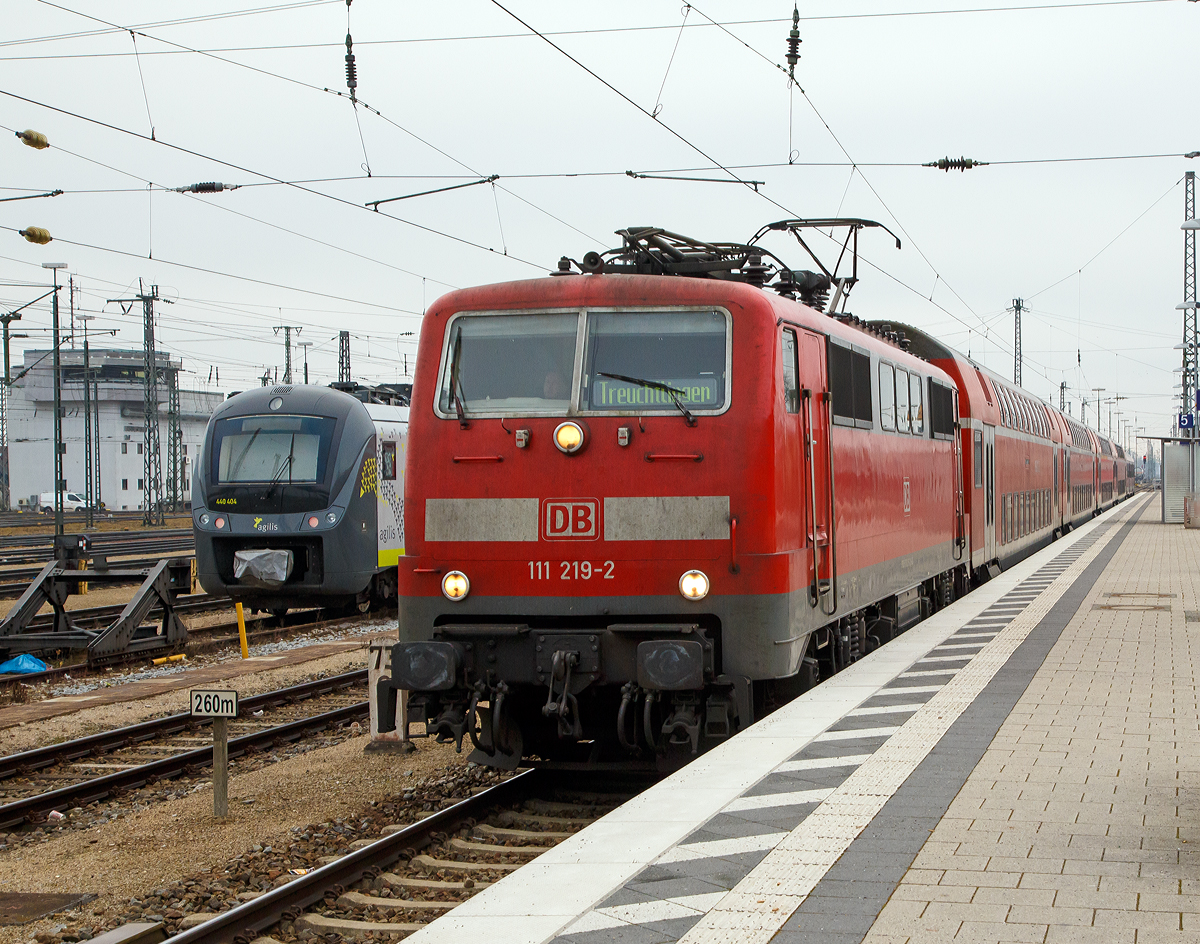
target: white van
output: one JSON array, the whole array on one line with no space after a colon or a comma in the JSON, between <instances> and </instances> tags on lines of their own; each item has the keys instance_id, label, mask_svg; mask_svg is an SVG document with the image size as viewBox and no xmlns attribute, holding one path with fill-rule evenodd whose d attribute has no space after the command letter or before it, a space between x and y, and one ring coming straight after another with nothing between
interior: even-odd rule
<instances>
[{"instance_id":1,"label":"white van","mask_svg":"<svg viewBox=\"0 0 1200 944\"><path fill-rule=\"evenodd\" d=\"M86 509L86 502L82 495L72 492L62 492L62 506L65 511L82 511ZM38 502L41 511L45 513L53 513L55 504L55 492L46 492L39 495Z\"/></svg>"}]
</instances>

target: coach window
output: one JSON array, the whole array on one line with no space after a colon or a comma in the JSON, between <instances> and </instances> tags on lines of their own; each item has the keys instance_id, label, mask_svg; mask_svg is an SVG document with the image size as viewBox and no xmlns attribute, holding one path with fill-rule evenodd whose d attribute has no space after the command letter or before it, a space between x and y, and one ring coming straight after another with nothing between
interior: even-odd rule
<instances>
[{"instance_id":1,"label":"coach window","mask_svg":"<svg viewBox=\"0 0 1200 944\"><path fill-rule=\"evenodd\" d=\"M900 368L896 368L896 418L897 432L910 433L908 372Z\"/></svg>"},{"instance_id":2,"label":"coach window","mask_svg":"<svg viewBox=\"0 0 1200 944\"><path fill-rule=\"evenodd\" d=\"M915 373L910 375L909 382L909 394L911 425L912 433L919 435L924 435L924 413L922 399L922 378Z\"/></svg>"},{"instance_id":3,"label":"coach window","mask_svg":"<svg viewBox=\"0 0 1200 944\"><path fill-rule=\"evenodd\" d=\"M786 328L782 333L781 340L781 355L783 370L785 405L787 413L794 414L799 412L799 393L797 379L797 341L795 331Z\"/></svg>"},{"instance_id":4,"label":"coach window","mask_svg":"<svg viewBox=\"0 0 1200 944\"><path fill-rule=\"evenodd\" d=\"M1001 387L997 387L998 399L1000 407L1002 425L1006 427L1011 427L1012 425L1010 408L1006 391Z\"/></svg>"},{"instance_id":5,"label":"coach window","mask_svg":"<svg viewBox=\"0 0 1200 944\"><path fill-rule=\"evenodd\" d=\"M381 446L381 455L382 477L385 480L396 480L396 443L392 441L390 442L383 442Z\"/></svg>"},{"instance_id":6,"label":"coach window","mask_svg":"<svg viewBox=\"0 0 1200 944\"><path fill-rule=\"evenodd\" d=\"M956 419L954 390L930 378L929 383L929 426L934 439L953 439L955 432L955 425Z\"/></svg>"},{"instance_id":7,"label":"coach window","mask_svg":"<svg viewBox=\"0 0 1200 944\"><path fill-rule=\"evenodd\" d=\"M896 427L895 404L895 371L891 365L881 362L879 366L879 380L880 414L881 425L884 430L894 431Z\"/></svg>"},{"instance_id":8,"label":"coach window","mask_svg":"<svg viewBox=\"0 0 1200 944\"><path fill-rule=\"evenodd\" d=\"M982 431L977 429L974 433L974 476L976 488L982 488L983 484L983 435Z\"/></svg>"}]
</instances>

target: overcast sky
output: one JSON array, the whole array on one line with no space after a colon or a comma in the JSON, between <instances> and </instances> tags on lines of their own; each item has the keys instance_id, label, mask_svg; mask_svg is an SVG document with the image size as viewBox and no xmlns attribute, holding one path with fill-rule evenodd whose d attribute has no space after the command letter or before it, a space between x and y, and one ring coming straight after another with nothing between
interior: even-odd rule
<instances>
[{"instance_id":1,"label":"overcast sky","mask_svg":"<svg viewBox=\"0 0 1200 944\"><path fill-rule=\"evenodd\" d=\"M1031 9L1038 0L974 4L967 0L811 0L800 5L802 48L793 90L783 72L791 0L573 3L512 0L503 8L490 0L426 3L397 0L214 3L5 0L0 57L0 198L61 188L62 197L0 203L0 306L11 310L38 295L45 261L66 262L82 290L76 302L123 346L141 346L141 323L105 300L135 293L140 278L176 304L160 306L159 344L185 361L185 386L206 384L219 368L221 390L243 389L284 360L281 324L301 326L314 383L336 379L338 330L351 330L354 378L374 382L402 379L424 308L450 288L540 275L560 257L618 245L615 229L648 223L709 240L746 240L764 223L789 216L847 215L878 219L902 236L901 251L879 230L862 236L863 268L848 308L860 317L913 322L1011 377L1013 298L1024 297L1024 384L1056 404L1061 381L1077 418L1084 398L1128 397L1110 406L1154 433L1168 433L1176 407L1183 275L1183 174L1200 163L1177 156L1129 160L1060 160L1138 155L1177 155L1200 148L1194 52L1200 5L1182 0L1138 0ZM632 179L625 170L727 178L716 163L764 186ZM27 309L15 347L46 345L49 308ZM360 107L324 89L345 92L344 43L348 21L358 67ZM914 166L948 155L994 163L961 174ZM368 209L362 204L493 176L499 180ZM168 189L213 179L241 188L195 196ZM11 135L28 127L48 135L53 147L37 152ZM28 225L48 228L55 242L32 246L14 233ZM812 267L797 245L770 243L795 268Z\"/></svg>"}]
</instances>

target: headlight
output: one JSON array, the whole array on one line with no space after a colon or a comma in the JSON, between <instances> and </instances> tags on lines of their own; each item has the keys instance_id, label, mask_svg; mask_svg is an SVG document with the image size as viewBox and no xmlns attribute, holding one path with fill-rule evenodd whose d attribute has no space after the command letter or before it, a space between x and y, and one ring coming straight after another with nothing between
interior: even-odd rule
<instances>
[{"instance_id":1,"label":"headlight","mask_svg":"<svg viewBox=\"0 0 1200 944\"><path fill-rule=\"evenodd\" d=\"M679 581L679 590L684 599L695 600L700 600L706 597L710 588L709 578L700 570L689 570L682 575Z\"/></svg>"},{"instance_id":2,"label":"headlight","mask_svg":"<svg viewBox=\"0 0 1200 944\"><path fill-rule=\"evenodd\" d=\"M199 521L201 525L207 525L211 519L209 513L204 513L199 516Z\"/></svg>"},{"instance_id":3,"label":"headlight","mask_svg":"<svg viewBox=\"0 0 1200 944\"><path fill-rule=\"evenodd\" d=\"M337 519L337 515L333 512L328 512L325 516L326 521L331 524L336 523Z\"/></svg>"},{"instance_id":4,"label":"headlight","mask_svg":"<svg viewBox=\"0 0 1200 944\"><path fill-rule=\"evenodd\" d=\"M557 448L564 453L569 455L577 452L584 446L585 436L583 429L579 424L568 421L557 426L554 432L553 438Z\"/></svg>"},{"instance_id":5,"label":"headlight","mask_svg":"<svg viewBox=\"0 0 1200 944\"><path fill-rule=\"evenodd\" d=\"M466 597L470 588L469 580L465 574L459 571L450 571L443 577L441 585L444 596L449 600L456 602Z\"/></svg>"}]
</instances>

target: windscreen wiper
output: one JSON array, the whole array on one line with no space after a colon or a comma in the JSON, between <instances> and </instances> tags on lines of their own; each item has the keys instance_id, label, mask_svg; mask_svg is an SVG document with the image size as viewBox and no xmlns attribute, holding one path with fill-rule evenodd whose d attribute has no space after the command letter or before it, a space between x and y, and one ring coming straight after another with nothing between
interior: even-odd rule
<instances>
[{"instance_id":1,"label":"windscreen wiper","mask_svg":"<svg viewBox=\"0 0 1200 944\"><path fill-rule=\"evenodd\" d=\"M465 412L460 394L460 383L458 375L462 336L460 328L455 340L450 369L450 391L456 414L461 428L467 428L467 422L465 418Z\"/></svg>"},{"instance_id":2,"label":"windscreen wiper","mask_svg":"<svg viewBox=\"0 0 1200 944\"><path fill-rule=\"evenodd\" d=\"M229 474L229 479L231 483L237 480L237 473L240 472L241 467L247 456L257 436L261 432L262 426L254 430L254 431L242 452L233 466Z\"/></svg>"},{"instance_id":3,"label":"windscreen wiper","mask_svg":"<svg viewBox=\"0 0 1200 944\"><path fill-rule=\"evenodd\" d=\"M674 404L683 414L688 426L696 426L696 420L692 413L683 404L680 398L685 392L661 382L631 377L613 373L598 371L598 375L652 389L662 390L670 395Z\"/></svg>"},{"instance_id":4,"label":"windscreen wiper","mask_svg":"<svg viewBox=\"0 0 1200 944\"><path fill-rule=\"evenodd\" d=\"M295 433L291 437L291 441L289 449L289 453L277 472L270 482L267 490L264 494L264 498L270 497L275 487L280 481L285 470L289 472L289 484L291 484L291 470L293 461Z\"/></svg>"}]
</instances>

